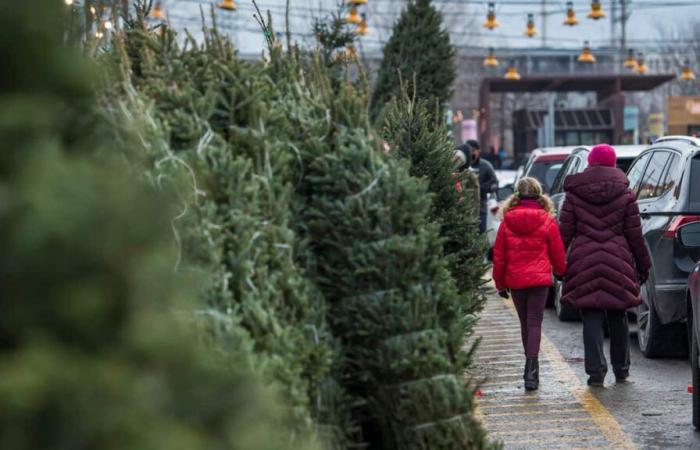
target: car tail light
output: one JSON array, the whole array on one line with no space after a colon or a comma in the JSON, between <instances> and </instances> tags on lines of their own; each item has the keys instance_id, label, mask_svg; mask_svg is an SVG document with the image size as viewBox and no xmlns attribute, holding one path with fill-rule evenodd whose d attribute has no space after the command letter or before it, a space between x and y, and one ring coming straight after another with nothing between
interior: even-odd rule
<instances>
[{"instance_id":1,"label":"car tail light","mask_svg":"<svg viewBox=\"0 0 700 450\"><path fill-rule=\"evenodd\" d=\"M688 223L700 221L700 216L676 216L671 220L663 234L663 237L671 238L675 238L678 230L680 227Z\"/></svg>"}]
</instances>

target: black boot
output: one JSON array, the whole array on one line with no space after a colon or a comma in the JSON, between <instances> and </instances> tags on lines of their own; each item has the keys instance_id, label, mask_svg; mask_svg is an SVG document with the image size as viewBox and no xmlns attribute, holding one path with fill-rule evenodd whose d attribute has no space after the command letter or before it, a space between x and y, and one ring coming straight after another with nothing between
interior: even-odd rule
<instances>
[{"instance_id":1,"label":"black boot","mask_svg":"<svg viewBox=\"0 0 700 450\"><path fill-rule=\"evenodd\" d=\"M538 358L527 358L526 361L524 373L524 385L526 390L537 390L539 383L539 369Z\"/></svg>"}]
</instances>

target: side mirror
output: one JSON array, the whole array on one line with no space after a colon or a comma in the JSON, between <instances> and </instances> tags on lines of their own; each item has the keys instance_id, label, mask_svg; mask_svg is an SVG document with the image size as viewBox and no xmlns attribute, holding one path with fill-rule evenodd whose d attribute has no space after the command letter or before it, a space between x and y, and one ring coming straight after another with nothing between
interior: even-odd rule
<instances>
[{"instance_id":1,"label":"side mirror","mask_svg":"<svg viewBox=\"0 0 700 450\"><path fill-rule=\"evenodd\" d=\"M700 222L692 222L682 226L678 229L677 238L680 243L683 247L690 248L700 248Z\"/></svg>"},{"instance_id":2,"label":"side mirror","mask_svg":"<svg viewBox=\"0 0 700 450\"><path fill-rule=\"evenodd\" d=\"M514 190L513 186L512 185L508 185L498 189L496 195L497 199L499 202L504 200L508 198L509 196L513 194Z\"/></svg>"}]
</instances>

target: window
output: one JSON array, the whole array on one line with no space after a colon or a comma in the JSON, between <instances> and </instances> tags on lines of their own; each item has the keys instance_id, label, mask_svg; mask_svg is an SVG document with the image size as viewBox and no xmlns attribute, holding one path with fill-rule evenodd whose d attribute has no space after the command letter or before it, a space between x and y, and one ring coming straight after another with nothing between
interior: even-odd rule
<instances>
[{"instance_id":1,"label":"window","mask_svg":"<svg viewBox=\"0 0 700 450\"><path fill-rule=\"evenodd\" d=\"M649 160L651 153L646 153L633 164L629 170L627 174L628 179L630 183L630 187L635 194L638 190L641 179L646 165Z\"/></svg>"},{"instance_id":2,"label":"window","mask_svg":"<svg viewBox=\"0 0 700 450\"><path fill-rule=\"evenodd\" d=\"M664 175L664 170L671 154L665 151L657 151L653 153L639 188L638 199L642 200L656 197L656 192L658 187L661 183L662 176Z\"/></svg>"},{"instance_id":3,"label":"window","mask_svg":"<svg viewBox=\"0 0 700 450\"><path fill-rule=\"evenodd\" d=\"M566 176L572 173L576 173L576 171L581 164L581 160L576 156L571 156L566 162L559 172L554 180L550 194L557 194L564 190L564 181L566 178Z\"/></svg>"},{"instance_id":4,"label":"window","mask_svg":"<svg viewBox=\"0 0 700 450\"><path fill-rule=\"evenodd\" d=\"M695 203L700 202L700 155L696 155L691 161L689 187L689 201Z\"/></svg>"},{"instance_id":5,"label":"window","mask_svg":"<svg viewBox=\"0 0 700 450\"><path fill-rule=\"evenodd\" d=\"M672 153L667 162L666 166L664 170L663 180L657 187L655 193L655 197L660 197L666 193L675 186L676 180L674 177L679 159L678 155Z\"/></svg>"}]
</instances>

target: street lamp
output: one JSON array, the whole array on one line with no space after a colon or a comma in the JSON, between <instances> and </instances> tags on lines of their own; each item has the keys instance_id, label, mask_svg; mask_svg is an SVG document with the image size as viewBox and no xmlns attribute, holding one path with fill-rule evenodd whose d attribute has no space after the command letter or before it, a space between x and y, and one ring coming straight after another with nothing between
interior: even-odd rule
<instances>
[{"instance_id":1,"label":"street lamp","mask_svg":"<svg viewBox=\"0 0 700 450\"><path fill-rule=\"evenodd\" d=\"M500 26L500 23L496 20L495 9L495 4L492 2L488 2L488 9L486 22L482 26L487 29L492 30Z\"/></svg>"},{"instance_id":2,"label":"street lamp","mask_svg":"<svg viewBox=\"0 0 700 450\"><path fill-rule=\"evenodd\" d=\"M510 80L520 80L521 78L520 74L518 72L515 62L515 60L511 60L508 68L504 76L505 79Z\"/></svg>"},{"instance_id":3,"label":"street lamp","mask_svg":"<svg viewBox=\"0 0 700 450\"><path fill-rule=\"evenodd\" d=\"M631 70L636 70L638 66L637 61L634 54L634 49L630 48L629 50L628 48L628 54L623 64L624 67Z\"/></svg>"},{"instance_id":4,"label":"street lamp","mask_svg":"<svg viewBox=\"0 0 700 450\"><path fill-rule=\"evenodd\" d=\"M223 0L218 4L218 8L229 11L236 11L237 9L237 5L236 5L234 0Z\"/></svg>"},{"instance_id":5,"label":"street lamp","mask_svg":"<svg viewBox=\"0 0 700 450\"><path fill-rule=\"evenodd\" d=\"M684 66L680 77L682 81L692 81L696 78L690 66L690 62L687 58L684 62Z\"/></svg>"},{"instance_id":6,"label":"street lamp","mask_svg":"<svg viewBox=\"0 0 700 450\"><path fill-rule=\"evenodd\" d=\"M527 17L527 22L526 29L524 33L527 36L531 38L538 34L535 24L534 19L534 15L530 12Z\"/></svg>"},{"instance_id":7,"label":"street lamp","mask_svg":"<svg viewBox=\"0 0 700 450\"><path fill-rule=\"evenodd\" d=\"M579 24L579 22L575 16L575 12L573 8L573 3L574 2L571 1L567 2L567 13L566 11L567 18L564 20L563 24L567 26L571 26L572 27Z\"/></svg>"},{"instance_id":8,"label":"street lamp","mask_svg":"<svg viewBox=\"0 0 700 450\"><path fill-rule=\"evenodd\" d=\"M638 55L636 72L641 75L645 74L648 72L648 68L646 64L645 63L644 55L640 52Z\"/></svg>"},{"instance_id":9,"label":"street lamp","mask_svg":"<svg viewBox=\"0 0 700 450\"><path fill-rule=\"evenodd\" d=\"M600 2L600 0L593 0L591 4L591 9L587 16L589 18L595 20L599 20L606 17L606 13L602 10L602 6Z\"/></svg>"},{"instance_id":10,"label":"street lamp","mask_svg":"<svg viewBox=\"0 0 700 450\"><path fill-rule=\"evenodd\" d=\"M494 50L493 48L489 48L488 56L484 59L483 64L484 67L496 67L500 64L494 54Z\"/></svg>"},{"instance_id":11,"label":"street lamp","mask_svg":"<svg viewBox=\"0 0 700 450\"><path fill-rule=\"evenodd\" d=\"M581 53L578 58L578 61L584 63L595 63L596 59L594 55L593 55L589 45L589 41L584 41L584 46Z\"/></svg>"}]
</instances>

